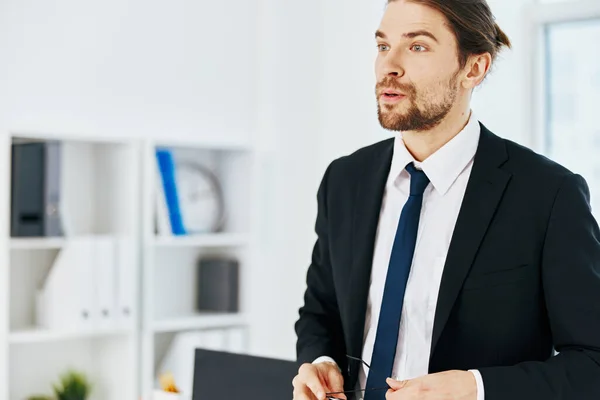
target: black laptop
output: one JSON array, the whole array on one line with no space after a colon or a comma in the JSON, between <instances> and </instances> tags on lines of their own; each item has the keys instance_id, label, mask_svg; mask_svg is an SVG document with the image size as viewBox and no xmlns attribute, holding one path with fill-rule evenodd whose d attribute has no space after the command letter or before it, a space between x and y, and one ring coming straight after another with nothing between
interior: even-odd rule
<instances>
[{"instance_id":1,"label":"black laptop","mask_svg":"<svg viewBox=\"0 0 600 400\"><path fill-rule=\"evenodd\" d=\"M201 349L197 349L195 355L193 391L193 400L237 400L241 399L250 400L290 400L293 396L292 380L299 370L296 362L238 354Z\"/></svg>"}]
</instances>

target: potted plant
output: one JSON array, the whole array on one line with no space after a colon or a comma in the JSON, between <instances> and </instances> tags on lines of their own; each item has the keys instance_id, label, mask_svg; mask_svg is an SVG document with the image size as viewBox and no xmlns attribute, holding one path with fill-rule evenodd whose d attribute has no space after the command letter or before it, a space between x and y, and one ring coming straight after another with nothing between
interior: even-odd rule
<instances>
[{"instance_id":1,"label":"potted plant","mask_svg":"<svg viewBox=\"0 0 600 400\"><path fill-rule=\"evenodd\" d=\"M60 377L60 382L53 385L54 392L57 400L86 400L90 394L91 390L91 384L83 373L75 371L68 371Z\"/></svg>"},{"instance_id":2,"label":"potted plant","mask_svg":"<svg viewBox=\"0 0 600 400\"><path fill-rule=\"evenodd\" d=\"M76 371L70 370L60 376L59 382L54 384L53 385L54 396L49 396L37 395L29 397L28 400L87 400L90 394L92 385L84 374Z\"/></svg>"}]
</instances>

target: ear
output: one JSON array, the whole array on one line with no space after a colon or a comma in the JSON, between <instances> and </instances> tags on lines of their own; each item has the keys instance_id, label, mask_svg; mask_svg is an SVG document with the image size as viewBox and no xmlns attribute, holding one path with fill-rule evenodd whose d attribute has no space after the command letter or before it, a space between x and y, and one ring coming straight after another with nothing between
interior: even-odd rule
<instances>
[{"instance_id":1,"label":"ear","mask_svg":"<svg viewBox=\"0 0 600 400\"><path fill-rule=\"evenodd\" d=\"M492 61L491 55L487 52L479 55L474 55L470 56L465 67L465 75L462 82L463 87L467 89L473 89L479 85L482 82L489 71Z\"/></svg>"}]
</instances>

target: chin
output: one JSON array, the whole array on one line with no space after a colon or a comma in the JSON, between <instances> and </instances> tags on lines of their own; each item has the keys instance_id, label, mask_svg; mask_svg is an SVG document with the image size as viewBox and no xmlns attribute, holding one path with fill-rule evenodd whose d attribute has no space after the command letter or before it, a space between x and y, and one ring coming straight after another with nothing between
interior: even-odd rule
<instances>
[{"instance_id":1,"label":"chin","mask_svg":"<svg viewBox=\"0 0 600 400\"><path fill-rule=\"evenodd\" d=\"M384 118L380 120L380 124L384 129L392 131L397 131L397 126L398 124L396 119L391 118Z\"/></svg>"},{"instance_id":2,"label":"chin","mask_svg":"<svg viewBox=\"0 0 600 400\"><path fill-rule=\"evenodd\" d=\"M386 122L389 124L393 124L397 122L397 121L404 120L406 119L406 115L404 113L392 112L385 112L387 113L382 113L382 121Z\"/></svg>"}]
</instances>

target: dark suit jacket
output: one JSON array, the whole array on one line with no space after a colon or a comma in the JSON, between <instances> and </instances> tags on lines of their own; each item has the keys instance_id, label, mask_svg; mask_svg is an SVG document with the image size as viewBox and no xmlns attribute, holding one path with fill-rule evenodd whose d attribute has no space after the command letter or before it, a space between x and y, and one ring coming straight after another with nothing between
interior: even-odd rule
<instances>
[{"instance_id":1,"label":"dark suit jacket","mask_svg":"<svg viewBox=\"0 0 600 400\"><path fill-rule=\"evenodd\" d=\"M589 192L585 179L515 143L499 138L483 126L473 167L451 242L442 278L435 317L429 371L480 369L484 383L486 400L574 399L600 399L600 232L589 207ZM356 388L359 365L347 361L345 354L361 358L366 308L375 238L384 187L390 169L394 141L390 139L365 148L331 163L324 176L318 194L317 240L308 272L305 301L296 324L298 362L305 363L324 355L334 358L344 372L346 390ZM560 353L553 357L553 349Z\"/></svg>"}]
</instances>

